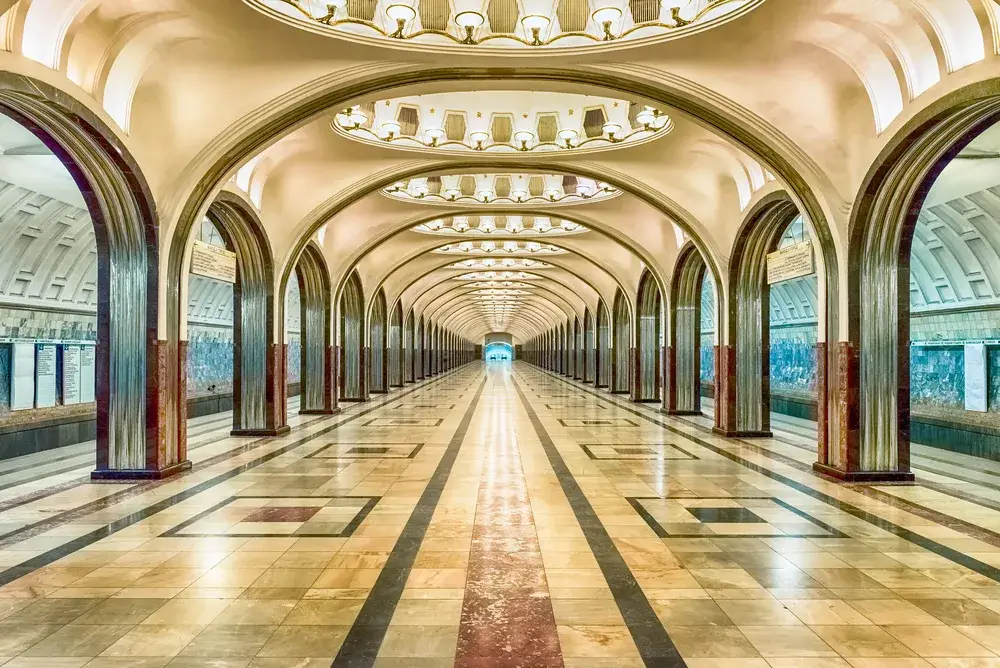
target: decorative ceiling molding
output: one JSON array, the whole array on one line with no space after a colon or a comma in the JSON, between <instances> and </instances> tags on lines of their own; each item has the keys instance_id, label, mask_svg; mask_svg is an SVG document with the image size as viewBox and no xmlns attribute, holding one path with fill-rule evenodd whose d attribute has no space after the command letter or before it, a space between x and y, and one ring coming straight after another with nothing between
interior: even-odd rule
<instances>
[{"instance_id":1,"label":"decorative ceiling molding","mask_svg":"<svg viewBox=\"0 0 1000 668\"><path fill-rule=\"evenodd\" d=\"M502 253L513 256L526 255L556 255L569 253L566 250L552 244L542 244L538 242L498 241L486 240L478 242L469 241L449 244L436 248L432 252L440 254L461 255L487 255L495 253Z\"/></svg>"},{"instance_id":2,"label":"decorative ceiling molding","mask_svg":"<svg viewBox=\"0 0 1000 668\"><path fill-rule=\"evenodd\" d=\"M477 91L428 94L359 103L337 114L332 126L337 133L353 140L405 149L442 153L469 152L497 154L560 152L586 152L633 145L666 135L674 128L670 117L653 106L624 100L579 94L542 91Z\"/></svg>"},{"instance_id":3,"label":"decorative ceiling molding","mask_svg":"<svg viewBox=\"0 0 1000 668\"><path fill-rule=\"evenodd\" d=\"M529 272L519 271L482 271L478 272L472 272L463 274L454 278L453 280L472 281L512 281L531 280L543 278L541 276Z\"/></svg>"},{"instance_id":4,"label":"decorative ceiling molding","mask_svg":"<svg viewBox=\"0 0 1000 668\"><path fill-rule=\"evenodd\" d=\"M501 258L489 257L487 258L471 258L457 262L446 267L450 269L493 270L502 270L511 271L519 269L525 269L538 270L549 269L553 265L527 258Z\"/></svg>"},{"instance_id":5,"label":"decorative ceiling molding","mask_svg":"<svg viewBox=\"0 0 1000 668\"><path fill-rule=\"evenodd\" d=\"M394 199L432 204L461 204L475 206L559 204L572 204L604 200L621 195L621 191L609 184L584 177L560 174L517 173L513 174L455 174L414 178L397 182L383 189L381 194Z\"/></svg>"},{"instance_id":6,"label":"decorative ceiling molding","mask_svg":"<svg viewBox=\"0 0 1000 668\"><path fill-rule=\"evenodd\" d=\"M586 232L587 228L571 221L557 218L526 216L455 216L430 221L413 227L413 231L426 234L449 235L477 235L520 236L524 237L545 235L550 236L561 236Z\"/></svg>"},{"instance_id":7,"label":"decorative ceiling molding","mask_svg":"<svg viewBox=\"0 0 1000 668\"><path fill-rule=\"evenodd\" d=\"M627 2L600 0L592 5L582 0L535 0L519 3L514 0L457 0L453 3L436 0L422 0L416 7L411 0L243 0L250 6L275 19L308 31L354 41L427 51L455 52L487 50L491 53L530 53L539 49L563 52L611 50L625 46L672 40L709 29L740 16L762 4L765 0L631 0Z\"/></svg>"}]
</instances>

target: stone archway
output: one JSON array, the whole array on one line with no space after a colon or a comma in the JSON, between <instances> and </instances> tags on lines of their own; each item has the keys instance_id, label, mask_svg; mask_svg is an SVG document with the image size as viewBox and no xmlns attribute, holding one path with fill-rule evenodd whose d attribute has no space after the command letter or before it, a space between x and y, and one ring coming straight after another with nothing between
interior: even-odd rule
<instances>
[{"instance_id":1,"label":"stone archway","mask_svg":"<svg viewBox=\"0 0 1000 668\"><path fill-rule=\"evenodd\" d=\"M366 366L364 340L364 300L362 284L357 272L352 272L341 293L339 310L340 336L340 401L362 401L366 400Z\"/></svg>"},{"instance_id":2,"label":"stone archway","mask_svg":"<svg viewBox=\"0 0 1000 668\"><path fill-rule=\"evenodd\" d=\"M300 294L300 322L302 343L300 409L300 414L328 414L334 412L336 405L336 387L334 369L334 349L332 345L331 318L332 314L331 281L322 252L314 243L304 249L296 268Z\"/></svg>"},{"instance_id":3,"label":"stone archway","mask_svg":"<svg viewBox=\"0 0 1000 668\"><path fill-rule=\"evenodd\" d=\"M184 396L184 371L181 367L167 368L168 344L157 340L159 253L158 238L159 222L151 190L132 155L100 118L66 93L40 81L20 75L0 73L0 111L30 131L56 156L84 195L95 233L97 250L97 342L95 350L96 466L92 479L157 479L190 468L184 435L186 419Z\"/></svg>"},{"instance_id":4,"label":"stone archway","mask_svg":"<svg viewBox=\"0 0 1000 668\"><path fill-rule=\"evenodd\" d=\"M260 220L240 197L223 190L206 211L206 217L215 225L226 245L236 255L236 280L233 291L234 319L234 356L233 435L256 436L272 436L287 432L284 346L274 341L274 329L273 261L267 237Z\"/></svg>"},{"instance_id":5,"label":"stone archway","mask_svg":"<svg viewBox=\"0 0 1000 668\"><path fill-rule=\"evenodd\" d=\"M634 357L635 375L633 383L633 399L638 402L654 403L661 401L662 387L661 375L663 360L661 344L662 318L662 299L659 288L649 270L644 270L640 280L637 295L636 342L636 353Z\"/></svg>"}]
</instances>

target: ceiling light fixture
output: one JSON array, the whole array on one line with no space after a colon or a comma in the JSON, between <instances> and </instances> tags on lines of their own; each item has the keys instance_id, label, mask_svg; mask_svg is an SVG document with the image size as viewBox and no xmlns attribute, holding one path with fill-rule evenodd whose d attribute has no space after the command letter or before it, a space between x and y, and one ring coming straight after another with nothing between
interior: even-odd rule
<instances>
[{"instance_id":1,"label":"ceiling light fixture","mask_svg":"<svg viewBox=\"0 0 1000 668\"><path fill-rule=\"evenodd\" d=\"M465 44L476 44L474 37L474 31L485 23L485 17L481 13L474 11L464 11L459 13L455 17L455 21L457 25L463 28L466 32L466 36L462 43Z\"/></svg>"},{"instance_id":2,"label":"ceiling light fixture","mask_svg":"<svg viewBox=\"0 0 1000 668\"><path fill-rule=\"evenodd\" d=\"M401 131L401 126L398 122L390 120L391 121L386 121L381 124L381 129L385 140L390 142L398 136Z\"/></svg>"},{"instance_id":3,"label":"ceiling light fixture","mask_svg":"<svg viewBox=\"0 0 1000 668\"><path fill-rule=\"evenodd\" d=\"M489 138L489 133L482 131L477 131L470 133L470 139L475 143L475 150L483 151L485 147L485 143Z\"/></svg>"},{"instance_id":4,"label":"ceiling light fixture","mask_svg":"<svg viewBox=\"0 0 1000 668\"><path fill-rule=\"evenodd\" d=\"M390 35L390 37L401 39L405 37L404 31L407 23L416 17L416 11L408 5L402 4L391 4L385 10L388 17L396 21L397 28L395 32Z\"/></svg>"},{"instance_id":5,"label":"ceiling light fixture","mask_svg":"<svg viewBox=\"0 0 1000 668\"><path fill-rule=\"evenodd\" d=\"M615 136L622 132L622 127L620 124L612 122L606 122L602 128L603 132L608 135L609 141L614 142L620 141L621 140Z\"/></svg>"},{"instance_id":6,"label":"ceiling light fixture","mask_svg":"<svg viewBox=\"0 0 1000 668\"><path fill-rule=\"evenodd\" d=\"M425 142L428 146L435 147L438 145L439 140L445 136L445 131L441 128L427 128L424 132L424 136Z\"/></svg>"},{"instance_id":7,"label":"ceiling light fixture","mask_svg":"<svg viewBox=\"0 0 1000 668\"><path fill-rule=\"evenodd\" d=\"M534 139L535 135L530 131L522 130L514 133L514 139L519 145L519 150L526 151L529 149L529 143Z\"/></svg>"},{"instance_id":8,"label":"ceiling light fixture","mask_svg":"<svg viewBox=\"0 0 1000 668\"><path fill-rule=\"evenodd\" d=\"M656 111L652 108L647 106L642 109L636 116L636 120L643 124L644 130L650 130L652 125L655 123L658 115Z\"/></svg>"},{"instance_id":9,"label":"ceiling light fixture","mask_svg":"<svg viewBox=\"0 0 1000 668\"><path fill-rule=\"evenodd\" d=\"M597 24L602 26L603 32L602 41L610 41L616 38L612 31L612 25L622 17L623 13L620 8L613 6L606 6L598 9L592 13L592 17Z\"/></svg>"},{"instance_id":10,"label":"ceiling light fixture","mask_svg":"<svg viewBox=\"0 0 1000 668\"><path fill-rule=\"evenodd\" d=\"M549 26L550 22L549 18L545 16L537 14L532 14L522 17L521 22L524 27L531 32L531 46L541 46L543 43L541 37L541 31Z\"/></svg>"},{"instance_id":11,"label":"ceiling light fixture","mask_svg":"<svg viewBox=\"0 0 1000 668\"><path fill-rule=\"evenodd\" d=\"M569 149L573 147L573 143L579 135L579 133L576 129L570 128L563 128L558 131L558 137L565 142L565 148Z\"/></svg>"}]
</instances>

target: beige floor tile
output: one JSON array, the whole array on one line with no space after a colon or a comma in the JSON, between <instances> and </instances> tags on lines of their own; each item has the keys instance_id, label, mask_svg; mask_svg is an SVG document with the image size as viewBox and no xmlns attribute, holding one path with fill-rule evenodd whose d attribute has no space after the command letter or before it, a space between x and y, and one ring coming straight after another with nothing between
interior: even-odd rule
<instances>
[{"instance_id":1,"label":"beige floor tile","mask_svg":"<svg viewBox=\"0 0 1000 668\"><path fill-rule=\"evenodd\" d=\"M921 657L985 657L994 656L991 652L965 635L954 629L942 625L940 626L886 626L886 630L898 640L910 648Z\"/></svg>"}]
</instances>

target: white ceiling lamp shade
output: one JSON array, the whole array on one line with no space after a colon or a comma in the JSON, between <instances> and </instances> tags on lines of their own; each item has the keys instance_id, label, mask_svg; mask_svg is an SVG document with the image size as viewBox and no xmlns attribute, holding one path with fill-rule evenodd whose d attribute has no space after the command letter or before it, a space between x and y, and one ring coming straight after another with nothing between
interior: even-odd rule
<instances>
[{"instance_id":1,"label":"white ceiling lamp shade","mask_svg":"<svg viewBox=\"0 0 1000 668\"><path fill-rule=\"evenodd\" d=\"M579 131L574 128L566 127L559 130L557 134L560 140L564 143L564 147L568 149L573 148L579 136Z\"/></svg>"},{"instance_id":2,"label":"white ceiling lamp shade","mask_svg":"<svg viewBox=\"0 0 1000 668\"><path fill-rule=\"evenodd\" d=\"M540 14L528 14L521 17L521 23L525 30L527 39L530 39L530 45L535 46L541 46L546 36L547 30L551 22L547 16Z\"/></svg>"},{"instance_id":3,"label":"white ceiling lamp shade","mask_svg":"<svg viewBox=\"0 0 1000 668\"><path fill-rule=\"evenodd\" d=\"M526 151L530 149L530 144L534 141L535 137L533 132L526 130L522 130L515 132L513 136L518 149L522 151Z\"/></svg>"},{"instance_id":4,"label":"white ceiling lamp shade","mask_svg":"<svg viewBox=\"0 0 1000 668\"><path fill-rule=\"evenodd\" d=\"M610 4L599 7L592 13L592 17L595 23L601 30L603 41L610 41L615 39L617 23L623 18L623 11L617 6Z\"/></svg>"},{"instance_id":5,"label":"white ceiling lamp shade","mask_svg":"<svg viewBox=\"0 0 1000 668\"><path fill-rule=\"evenodd\" d=\"M425 129L423 133L425 144L431 147L436 147L442 138L444 138L446 134L444 129L439 127L431 127L426 129Z\"/></svg>"},{"instance_id":6,"label":"white ceiling lamp shade","mask_svg":"<svg viewBox=\"0 0 1000 668\"><path fill-rule=\"evenodd\" d=\"M414 8L407 4L399 3L388 5L385 11L387 16L395 22L396 27L395 31L390 36L394 38L401 39L405 38L406 25L416 17L416 12Z\"/></svg>"},{"instance_id":7,"label":"white ceiling lamp shade","mask_svg":"<svg viewBox=\"0 0 1000 668\"><path fill-rule=\"evenodd\" d=\"M401 124L394 120L388 120L381 123L380 127L381 135L383 139L390 142L399 136L401 131Z\"/></svg>"},{"instance_id":8,"label":"white ceiling lamp shade","mask_svg":"<svg viewBox=\"0 0 1000 668\"><path fill-rule=\"evenodd\" d=\"M487 141L489 140L489 133L483 130L479 130L470 133L469 136L475 149L480 151L485 150Z\"/></svg>"},{"instance_id":9,"label":"white ceiling lamp shade","mask_svg":"<svg viewBox=\"0 0 1000 668\"><path fill-rule=\"evenodd\" d=\"M481 13L477 11L464 11L455 15L455 23L464 30L465 36L462 42L464 44L476 44L475 36L476 30L484 25L485 21L485 16Z\"/></svg>"},{"instance_id":10,"label":"white ceiling lamp shade","mask_svg":"<svg viewBox=\"0 0 1000 668\"><path fill-rule=\"evenodd\" d=\"M496 225L493 216L483 216L480 220L479 229L482 233L489 234L496 230Z\"/></svg>"}]
</instances>

